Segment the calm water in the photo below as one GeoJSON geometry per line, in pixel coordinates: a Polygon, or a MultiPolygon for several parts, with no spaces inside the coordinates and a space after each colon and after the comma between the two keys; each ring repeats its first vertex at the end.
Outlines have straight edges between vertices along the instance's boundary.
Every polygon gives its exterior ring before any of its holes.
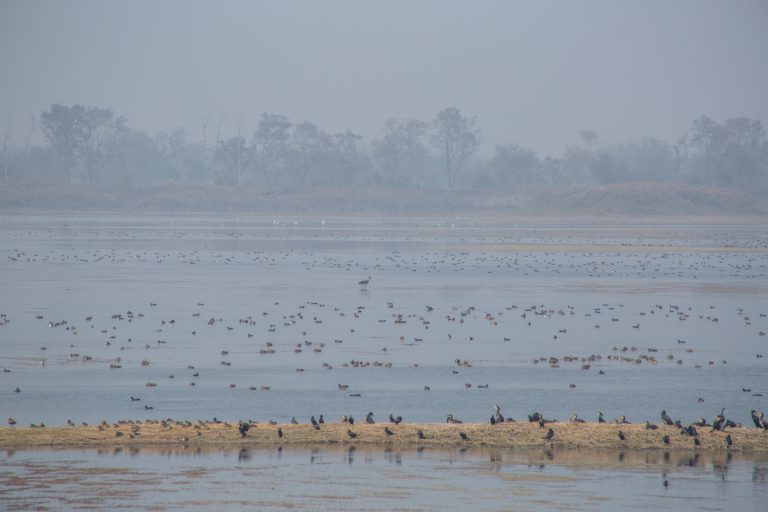
{"type": "MultiPolygon", "coordinates": [[[[683,421],[713,417],[725,406],[728,418],[748,425],[750,409],[766,410],[768,381],[768,321],[768,227],[761,225],[589,225],[577,222],[512,224],[458,219],[366,219],[182,217],[158,218],[7,216],[0,219],[0,369],[0,415],[28,424],[152,418],[305,421],[312,415],[363,417],[370,410],[381,421],[393,412],[409,421],[442,422],[449,413],[465,421],[487,421],[496,402],[507,417],[519,419],[534,411],[562,420],[574,413],[593,421],[599,409],[609,420],[624,414],[631,422],[657,421],[662,408],[683,421]],[[539,358],[558,357],[557,368],[539,358]],[[366,290],[356,283],[372,276],[366,290]]],[[[107,455],[90,452],[20,452],[3,460],[7,491],[9,473],[34,472],[34,467],[129,468],[144,483],[95,508],[121,506],[135,497],[177,508],[199,498],[201,508],[268,508],[272,499],[314,509],[312,499],[345,496],[318,508],[385,508],[390,498],[425,509],[460,502],[472,509],[532,508],[543,499],[549,508],[626,508],[656,503],[725,509],[730,501],[745,511],[764,497],[765,462],[739,459],[693,465],[637,462],[594,467],[549,461],[543,470],[529,460],[532,455],[503,454],[503,465],[492,465],[486,452],[366,453],[349,462],[346,452],[322,451],[315,467],[296,486],[286,483],[313,456],[309,449],[255,453],[239,461],[231,453],[107,455]],[[668,490],[660,486],[669,465],[681,473],[668,490]],[[215,488],[223,484],[247,504],[240,506],[215,488]],[[166,472],[177,476],[154,485],[152,479],[166,472]],[[404,474],[386,485],[380,477],[404,474]],[[200,478],[184,473],[202,467],[200,478]],[[254,491],[241,484],[254,479],[254,491]]],[[[52,495],[18,487],[9,494],[13,504],[58,506],[52,495]]],[[[74,491],[72,508],[90,495],[81,484],[59,484],[74,491]]]]}
{"type": "Polygon", "coordinates": [[[0,508],[7,510],[49,509],[144,510],[396,510],[658,510],[662,509],[728,511],[761,509],[768,497],[768,461],[764,458],[746,457],[738,455],[648,452],[642,453],[600,453],[493,450],[472,449],[464,451],[287,447],[283,449],[249,449],[226,451],[143,450],[79,451],[27,451],[0,455],[0,508]]]}

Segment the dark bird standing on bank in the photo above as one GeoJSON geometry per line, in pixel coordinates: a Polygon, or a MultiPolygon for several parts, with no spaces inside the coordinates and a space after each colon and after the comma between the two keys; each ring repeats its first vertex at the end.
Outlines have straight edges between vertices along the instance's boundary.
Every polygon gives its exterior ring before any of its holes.
{"type": "Polygon", "coordinates": [[[420,428],[417,432],[417,437],[422,440],[425,439],[425,436],[422,430],[420,428]]]}
{"type": "Polygon", "coordinates": [[[552,440],[554,436],[554,432],[552,428],[549,428],[549,429],[544,438],[545,440],[550,441],[552,440]]]}
{"type": "Polygon", "coordinates": [[[469,439],[466,433],[462,432],[459,432],[459,434],[460,438],[464,441],[468,441],[469,439]]]}
{"type": "Polygon", "coordinates": [[[712,431],[724,431],[725,421],[724,412],[725,408],[722,408],[720,414],[716,416],[712,426],[712,431]]]}
{"type": "Polygon", "coordinates": [[[399,415],[396,419],[391,413],[389,416],[389,421],[392,423],[397,425],[401,423],[402,421],[402,417],[400,416],[399,415]]]}
{"type": "Polygon", "coordinates": [[[239,432],[243,438],[246,437],[248,432],[250,428],[250,423],[248,422],[241,422],[239,426],[239,432]]]}
{"type": "Polygon", "coordinates": [[[350,430],[352,429],[348,429],[347,432],[348,437],[352,439],[353,439],[357,438],[358,434],[352,431],[350,430]]]}
{"type": "Polygon", "coordinates": [[[665,425],[674,425],[674,423],[672,419],[667,415],[666,410],[662,410],[661,413],[661,418],[665,425]]]}
{"type": "Polygon", "coordinates": [[[389,429],[388,427],[384,427],[384,432],[387,436],[391,436],[394,435],[394,432],[389,429]]]}

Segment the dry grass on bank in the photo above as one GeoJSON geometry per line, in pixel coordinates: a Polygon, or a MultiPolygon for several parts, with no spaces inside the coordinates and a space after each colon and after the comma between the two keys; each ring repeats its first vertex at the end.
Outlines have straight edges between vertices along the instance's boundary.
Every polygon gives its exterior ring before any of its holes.
{"type": "Polygon", "coordinates": [[[641,450],[665,448],[662,438],[667,434],[671,440],[668,449],[726,450],[726,436],[730,435],[733,442],[730,450],[748,452],[768,452],[768,432],[752,428],[734,428],[724,432],[713,432],[708,428],[699,428],[700,446],[696,447],[692,437],[680,434],[679,428],[662,426],[657,430],[646,430],[643,425],[586,424],[553,423],[541,428],[536,423],[472,424],[376,424],[370,425],[324,424],[318,432],[309,425],[283,425],[253,424],[245,439],[239,434],[237,423],[192,423],[171,421],[163,425],[159,423],[126,423],[101,426],[26,428],[0,427],[0,449],[39,448],[57,448],[123,446],[186,446],[209,447],[244,446],[267,446],[285,444],[349,444],[442,447],[471,446],[536,448],[547,447],[557,448],[641,450]],[[549,427],[555,432],[552,441],[545,441],[544,437],[549,427]],[[626,438],[623,443],[617,435],[621,429],[626,438]],[[358,436],[352,439],[347,435],[348,428],[358,436]],[[393,435],[384,434],[385,426],[392,431],[393,435]],[[419,439],[417,433],[420,429],[426,439],[419,439]],[[460,432],[466,433],[467,440],[461,440],[460,432]],[[283,438],[278,437],[278,428],[283,431],[283,438]]]}

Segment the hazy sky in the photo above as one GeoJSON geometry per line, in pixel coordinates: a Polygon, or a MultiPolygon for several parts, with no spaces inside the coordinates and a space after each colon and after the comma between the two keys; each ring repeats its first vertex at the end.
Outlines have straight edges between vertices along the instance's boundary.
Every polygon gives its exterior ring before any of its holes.
{"type": "Polygon", "coordinates": [[[281,113],[296,121],[309,120],[332,132],[350,128],[369,139],[377,137],[387,117],[412,117],[429,120],[445,106],[458,106],[464,113],[477,116],[486,133],[486,152],[496,144],[514,141],[545,154],[557,154],[576,141],[579,127],[595,129],[604,143],[623,142],[651,134],[670,141],[680,136],[695,118],[705,113],[718,120],[743,115],[768,121],[768,4],[765,0],[559,1],[245,1],[164,1],[0,0],[0,131],[9,130],[14,144],[22,144],[30,119],[54,103],[106,106],[127,117],[131,126],[152,132],[183,125],[197,141],[203,115],[226,113],[225,129],[232,134],[232,117],[245,117],[247,132],[252,132],[262,111],[281,113]]]}

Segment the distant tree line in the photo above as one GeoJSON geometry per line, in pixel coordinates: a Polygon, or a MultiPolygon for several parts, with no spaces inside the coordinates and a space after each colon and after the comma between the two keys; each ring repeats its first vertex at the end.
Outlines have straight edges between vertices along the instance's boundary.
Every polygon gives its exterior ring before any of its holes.
{"type": "Polygon", "coordinates": [[[491,189],[522,193],[532,190],[567,185],[592,186],[625,182],[674,182],[755,190],[768,190],[768,141],[760,121],[747,118],[732,118],[720,123],[704,115],[693,122],[687,132],[672,143],[649,137],[635,142],[604,146],[595,132],[585,129],[579,132],[579,143],[556,157],[541,157],[535,152],[512,142],[496,146],[488,156],[478,154],[484,137],[479,121],[454,107],[444,108],[430,121],[411,119],[388,119],[384,124],[380,137],[365,144],[362,136],[351,131],[331,133],[308,121],[295,123],[283,115],[263,112],[253,132],[246,131],[245,120],[205,117],[195,135],[180,127],[152,135],[129,125],[126,119],[105,108],[54,104],[39,116],[30,118],[30,130],[24,141],[12,141],[7,133],[0,136],[3,179],[4,184],[55,183],[120,186],[199,185],[238,186],[246,185],[277,189],[320,186],[375,185],[457,189],[491,189]],[[47,144],[30,144],[38,126],[47,144]]]}

